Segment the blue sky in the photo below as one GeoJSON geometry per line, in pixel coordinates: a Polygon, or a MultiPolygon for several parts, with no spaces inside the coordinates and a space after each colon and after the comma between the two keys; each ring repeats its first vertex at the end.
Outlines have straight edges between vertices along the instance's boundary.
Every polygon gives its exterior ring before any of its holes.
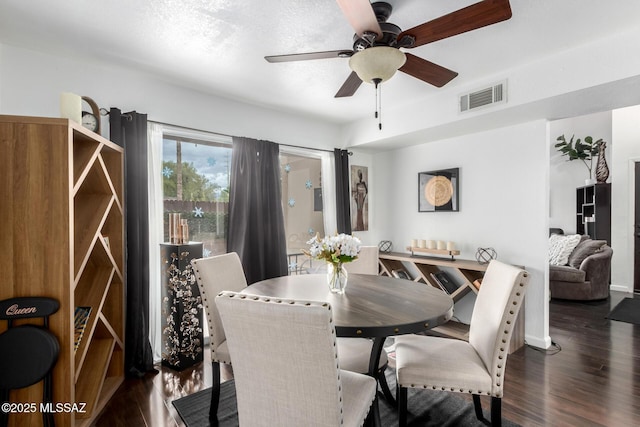
{"type": "MultiPolygon", "coordinates": [[[[231,147],[214,146],[205,144],[195,144],[186,142],[182,142],[181,146],[182,150],[182,161],[193,164],[200,174],[203,174],[210,182],[215,183],[224,188],[228,187],[228,170],[231,159],[231,147]]],[[[174,140],[163,139],[163,160],[176,162],[176,145],[174,140]]]]}

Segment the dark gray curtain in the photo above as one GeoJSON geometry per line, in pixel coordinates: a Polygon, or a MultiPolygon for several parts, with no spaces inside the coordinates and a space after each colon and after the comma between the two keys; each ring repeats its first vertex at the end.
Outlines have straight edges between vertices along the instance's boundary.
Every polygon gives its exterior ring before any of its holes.
{"type": "Polygon", "coordinates": [[[336,201],[337,229],[338,233],[352,234],[350,210],[349,177],[349,156],[347,150],[335,149],[334,154],[335,163],[336,201]]]}
{"type": "Polygon", "coordinates": [[[230,173],[229,227],[227,237],[227,251],[238,253],[242,262],[246,277],[249,284],[265,279],[287,275],[288,271],[283,211],[282,207],[279,153],[279,146],[272,142],[239,137],[233,137],[233,146],[230,173]]]}
{"type": "Polygon", "coordinates": [[[122,114],[118,108],[110,108],[110,140],[125,148],[125,171],[124,175],[125,197],[125,205],[126,307],[125,352],[125,370],[128,375],[140,377],[146,372],[153,370],[153,356],[149,339],[149,229],[147,143],[147,115],[134,112],[122,114]]]}

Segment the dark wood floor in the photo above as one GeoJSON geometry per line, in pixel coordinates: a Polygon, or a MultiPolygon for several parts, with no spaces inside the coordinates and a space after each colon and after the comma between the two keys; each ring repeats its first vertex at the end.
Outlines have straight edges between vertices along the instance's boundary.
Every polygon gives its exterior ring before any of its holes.
{"type": "MultiPolygon", "coordinates": [[[[640,426],[640,326],[605,319],[606,314],[622,299],[631,295],[614,292],[607,301],[585,303],[552,301],[550,305],[550,337],[562,350],[545,352],[526,346],[510,356],[508,360],[503,405],[503,417],[525,426],[640,426]]],[[[148,374],[143,380],[126,380],[97,422],[97,426],[184,426],[170,401],[211,386],[210,362],[206,361],[202,364],[179,373],[166,368],[160,368],[157,375],[148,374]]],[[[231,375],[223,372],[223,378],[231,375]]]]}

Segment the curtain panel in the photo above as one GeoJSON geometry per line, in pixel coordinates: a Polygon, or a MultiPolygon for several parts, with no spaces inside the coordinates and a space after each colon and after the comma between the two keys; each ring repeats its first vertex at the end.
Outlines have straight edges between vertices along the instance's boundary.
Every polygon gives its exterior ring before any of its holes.
{"type": "Polygon", "coordinates": [[[149,338],[149,226],[148,181],[147,124],[147,115],[134,112],[122,114],[118,108],[110,108],[110,136],[112,141],[124,147],[125,153],[124,157],[125,169],[124,173],[125,203],[126,305],[125,350],[125,371],[128,375],[139,377],[153,370],[153,356],[149,338]]]}
{"type": "Polygon", "coordinates": [[[323,218],[325,235],[333,235],[337,233],[336,199],[335,188],[336,190],[335,179],[335,167],[334,154],[330,152],[322,152],[321,157],[322,200],[323,206],[323,218]]]}
{"type": "Polygon", "coordinates": [[[162,285],[160,244],[164,242],[163,225],[164,212],[163,201],[163,181],[162,170],[163,148],[163,137],[164,129],[163,125],[155,123],[149,123],[147,128],[148,134],[148,141],[147,145],[148,153],[149,205],[149,323],[150,331],[149,335],[153,356],[154,363],[160,362],[162,358],[162,324],[161,320],[162,304],[162,285]]]}
{"type": "Polygon", "coordinates": [[[349,176],[349,159],[348,150],[334,149],[335,167],[336,202],[337,229],[338,233],[352,234],[350,211],[349,176]]]}
{"type": "Polygon", "coordinates": [[[265,279],[287,275],[288,271],[286,248],[286,239],[282,204],[279,153],[279,146],[272,142],[240,137],[233,137],[233,143],[230,173],[229,227],[227,237],[227,251],[237,253],[241,259],[247,280],[249,284],[265,279]]]}

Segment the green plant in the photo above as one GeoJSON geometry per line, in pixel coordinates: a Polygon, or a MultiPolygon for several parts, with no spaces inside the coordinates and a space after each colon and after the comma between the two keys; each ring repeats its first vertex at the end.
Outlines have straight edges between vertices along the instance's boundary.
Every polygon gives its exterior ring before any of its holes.
{"type": "Polygon", "coordinates": [[[600,138],[595,142],[591,136],[586,136],[583,141],[579,138],[574,141],[575,135],[572,135],[571,139],[567,142],[564,135],[562,135],[557,138],[558,143],[554,146],[564,155],[568,156],[568,161],[581,160],[587,168],[589,172],[589,179],[592,179],[593,157],[598,154],[599,146],[604,141],[600,138]]]}

